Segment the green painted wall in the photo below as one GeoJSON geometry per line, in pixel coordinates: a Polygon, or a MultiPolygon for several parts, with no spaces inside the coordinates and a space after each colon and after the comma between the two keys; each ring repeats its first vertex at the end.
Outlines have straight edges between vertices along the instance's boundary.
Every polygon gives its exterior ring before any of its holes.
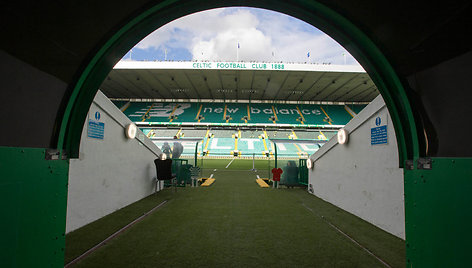
{"type": "Polygon", "coordinates": [[[0,196],[1,200],[0,211],[1,218],[0,223],[0,267],[62,267],[64,255],[67,191],[68,169],[68,160],[45,160],[45,149],[31,148],[0,147],[0,196]]]}
{"type": "Polygon", "coordinates": [[[432,170],[405,170],[405,203],[407,258],[407,267],[465,267],[470,261],[470,253],[472,237],[472,159],[462,158],[433,158],[432,170]]]}

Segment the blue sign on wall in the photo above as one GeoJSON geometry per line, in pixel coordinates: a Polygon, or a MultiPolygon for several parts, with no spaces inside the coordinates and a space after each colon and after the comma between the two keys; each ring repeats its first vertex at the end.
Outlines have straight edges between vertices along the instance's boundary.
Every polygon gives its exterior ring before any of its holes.
{"type": "Polygon", "coordinates": [[[388,144],[388,133],[387,126],[388,121],[387,114],[385,113],[379,113],[371,122],[371,145],[377,145],[388,144]]]}
{"type": "Polygon", "coordinates": [[[375,145],[386,144],[388,143],[387,126],[388,125],[383,125],[383,126],[371,128],[371,145],[375,145]]]}
{"type": "Polygon", "coordinates": [[[100,139],[104,139],[104,130],[105,124],[102,122],[98,122],[89,119],[88,126],[88,137],[91,138],[100,139]]]}

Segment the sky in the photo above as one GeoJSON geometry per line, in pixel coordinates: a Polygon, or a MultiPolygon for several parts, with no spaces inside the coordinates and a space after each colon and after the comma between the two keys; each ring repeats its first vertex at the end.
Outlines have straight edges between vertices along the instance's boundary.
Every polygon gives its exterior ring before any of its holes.
{"type": "Polygon", "coordinates": [[[136,60],[161,61],[166,59],[176,61],[204,60],[215,61],[262,61],[323,63],[355,65],[360,65],[346,50],[330,37],[311,25],[285,14],[263,9],[240,7],[221,8],[204,11],[185,16],[169,23],[156,30],[141,41],[123,57],[123,60],[136,60]]]}

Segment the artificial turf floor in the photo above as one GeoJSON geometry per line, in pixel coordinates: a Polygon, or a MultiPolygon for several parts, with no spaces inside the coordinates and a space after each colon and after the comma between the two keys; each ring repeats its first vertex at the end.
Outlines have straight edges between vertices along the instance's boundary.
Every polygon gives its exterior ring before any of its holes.
{"type": "MultiPolygon", "coordinates": [[[[241,166],[235,163],[233,169],[218,165],[204,171],[204,177],[214,173],[215,183],[210,187],[187,188],[166,189],[68,234],[66,238],[66,252],[65,263],[69,262],[116,231],[163,201],[168,200],[165,205],[109,242],[76,264],[77,267],[275,267],[387,267],[330,226],[328,221],[353,238],[392,267],[405,267],[405,246],[403,241],[340,209],[309,194],[303,188],[285,189],[259,188],[255,181],[257,173],[245,170],[237,170],[241,166]]],[[[267,174],[265,170],[259,173],[262,178],[267,174]]]]}

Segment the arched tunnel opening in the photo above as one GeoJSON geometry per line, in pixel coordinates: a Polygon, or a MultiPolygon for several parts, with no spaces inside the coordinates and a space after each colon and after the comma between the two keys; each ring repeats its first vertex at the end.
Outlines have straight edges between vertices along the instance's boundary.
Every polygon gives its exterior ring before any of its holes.
{"type": "MultiPolygon", "coordinates": [[[[143,51],[139,45],[127,52],[100,85],[82,129],[78,157],[70,161],[65,265],[100,263],[104,265],[118,265],[112,260],[132,266],[135,259],[158,252],[146,260],[162,265],[180,262],[201,266],[200,260],[221,265],[235,263],[259,265],[262,260],[268,261],[270,252],[286,253],[287,265],[305,266],[346,263],[361,265],[372,262],[382,266],[404,266],[404,244],[403,177],[395,132],[390,114],[374,83],[360,65],[348,54],[351,64],[346,64],[346,51],[315,28],[309,30],[317,33],[324,42],[306,40],[306,30],[296,33],[293,28],[310,26],[300,20],[290,29],[278,29],[271,33],[262,24],[287,23],[296,19],[279,13],[247,8],[226,8],[197,13],[165,25],[138,43],[150,45],[149,38],[161,44],[161,60],[136,60],[143,51]],[[107,226],[112,219],[136,214],[131,208],[141,204],[161,206],[165,202],[170,204],[144,221],[153,233],[152,237],[141,237],[132,229],[115,241],[118,245],[110,251],[101,249],[108,257],[87,251],[98,243],[97,237],[105,239],[126,224],[107,226]],[[182,58],[173,52],[177,48],[158,40],[167,38],[171,40],[192,39],[184,32],[199,20],[213,16],[227,27],[193,45],[193,58],[182,58]],[[157,182],[152,161],[164,154],[173,161],[173,172],[177,177],[178,190],[169,182],[157,182]],[[301,43],[293,38],[305,38],[306,46],[297,50],[301,57],[284,56],[294,48],[254,48],[260,43],[290,34],[292,43],[301,43]],[[196,186],[205,186],[205,181],[215,179],[211,190],[189,188],[191,165],[201,169],[196,186]],[[132,142],[122,134],[130,123],[139,126],[137,138],[132,142]],[[253,25],[231,26],[230,20],[256,20],[269,16],[253,25]],[[349,130],[350,144],[337,141],[340,130],[349,130]],[[375,119],[382,120],[374,129],[383,129],[379,134],[365,135],[375,119]],[[331,55],[333,63],[313,47],[335,50],[331,55]],[[206,254],[186,254],[193,248],[214,248],[206,254]],[[251,254],[261,247],[267,248],[258,254],[258,260],[249,261],[251,254]],[[281,189],[281,193],[261,192],[259,187],[281,189]],[[283,172],[279,183],[271,173],[278,168],[283,172]],[[369,233],[377,235],[377,243],[370,243],[365,238],[369,233]],[[120,257],[113,255],[123,250],[135,253],[120,257]],[[140,246],[121,237],[131,237],[142,242],[140,246]],[[166,236],[175,236],[173,228],[181,229],[177,239],[166,236]],[[293,234],[305,229],[303,238],[293,234]],[[319,252],[301,262],[310,252],[319,252]],[[167,228],[157,227],[168,220],[167,228]],[[225,256],[225,261],[218,260],[218,255],[225,256]],[[239,249],[239,254],[229,253],[239,249]]],[[[207,26],[216,24],[208,20],[207,26]]]]}
{"type": "MultiPolygon", "coordinates": [[[[403,168],[405,208],[406,266],[460,266],[467,262],[467,255],[470,219],[464,212],[471,201],[467,194],[470,189],[470,141],[467,137],[471,125],[463,122],[464,116],[470,113],[468,82],[470,70],[470,41],[464,40],[463,35],[470,23],[471,5],[466,1],[457,1],[443,8],[416,3],[386,7],[374,1],[362,3],[348,3],[321,1],[227,1],[221,2],[167,1],[156,4],[150,1],[117,4],[113,13],[105,2],[89,5],[86,1],[59,5],[39,2],[32,6],[21,3],[8,3],[3,11],[4,29],[8,40],[2,44],[2,77],[5,88],[0,92],[4,102],[1,108],[2,123],[14,130],[0,132],[0,169],[3,181],[0,188],[6,205],[3,210],[5,233],[2,245],[2,260],[7,266],[64,265],[68,181],[72,162],[80,159],[80,145],[85,123],[96,115],[89,113],[98,88],[117,61],[135,44],[154,29],[182,16],[207,9],[230,6],[249,6],[277,11],[296,17],[328,33],[354,56],[369,74],[382,95],[391,120],[387,127],[395,126],[388,134],[395,132],[398,149],[398,166],[403,168]]],[[[357,127],[340,136],[349,137],[347,145],[327,145],[331,149],[323,155],[335,154],[337,150],[353,149],[356,139],[357,127]]],[[[322,172],[320,160],[316,155],[311,158],[311,174],[322,172]]],[[[346,162],[338,164],[356,169],[359,163],[346,162]]],[[[369,129],[377,127],[374,119],[369,129]]],[[[304,212],[314,209],[307,205],[304,212]]],[[[313,185],[312,191],[316,194],[317,188],[313,185]]],[[[139,146],[147,147],[142,141],[139,146]]],[[[346,174],[336,174],[341,178],[346,174]]]]}

